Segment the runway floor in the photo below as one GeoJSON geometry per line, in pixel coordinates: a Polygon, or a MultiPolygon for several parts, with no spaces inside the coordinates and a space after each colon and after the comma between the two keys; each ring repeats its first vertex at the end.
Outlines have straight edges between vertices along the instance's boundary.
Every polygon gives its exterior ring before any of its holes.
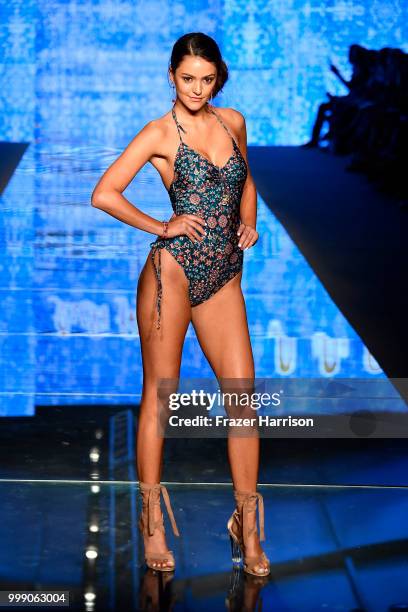
{"type": "Polygon", "coordinates": [[[408,605],[408,513],[407,452],[405,440],[365,439],[325,440],[261,439],[260,487],[265,506],[265,551],[271,562],[271,576],[258,579],[232,567],[226,523],[235,506],[224,439],[166,439],[162,482],[168,490],[180,537],[174,537],[163,501],[168,547],[174,551],[177,570],[164,576],[144,566],[142,539],[137,527],[140,506],[134,456],[133,412],[101,407],[82,408],[72,420],[74,407],[39,409],[37,417],[9,419],[0,431],[0,565],[1,569],[0,590],[69,591],[70,609],[104,611],[163,610],[186,611],[217,610],[291,612],[340,610],[374,612],[405,610],[408,605]],[[123,419],[119,436],[114,435],[111,419],[123,419]]]}
{"type": "Polygon", "coordinates": [[[401,604],[408,605],[408,534],[406,523],[408,508],[408,490],[404,488],[272,485],[259,487],[265,502],[265,551],[271,562],[271,575],[259,579],[232,568],[226,523],[233,509],[232,489],[228,485],[163,483],[168,489],[180,537],[173,536],[163,503],[169,548],[173,549],[177,565],[174,572],[164,575],[144,567],[142,542],[136,526],[139,503],[136,483],[56,482],[0,481],[0,495],[2,500],[1,549],[1,590],[69,591],[70,610],[172,610],[177,611],[232,610],[315,611],[320,610],[369,611],[402,610],[401,604]]]}

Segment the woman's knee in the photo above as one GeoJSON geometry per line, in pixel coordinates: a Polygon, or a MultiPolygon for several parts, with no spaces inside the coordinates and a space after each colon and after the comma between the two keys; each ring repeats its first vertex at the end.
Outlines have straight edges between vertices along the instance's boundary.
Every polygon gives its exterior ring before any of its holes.
{"type": "Polygon", "coordinates": [[[229,417],[247,417],[251,416],[253,412],[252,405],[252,395],[255,390],[255,378],[251,374],[251,376],[232,378],[225,378],[220,381],[220,389],[222,393],[223,401],[224,406],[229,417]]]}

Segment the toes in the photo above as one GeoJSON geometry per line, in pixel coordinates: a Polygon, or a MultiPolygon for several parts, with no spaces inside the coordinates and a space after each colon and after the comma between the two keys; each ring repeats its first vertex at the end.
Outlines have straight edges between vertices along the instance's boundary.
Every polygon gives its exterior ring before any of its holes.
{"type": "Polygon", "coordinates": [[[174,567],[174,561],[170,560],[165,560],[161,561],[152,561],[150,565],[156,569],[160,569],[165,568],[167,567],[172,568],[174,567]]]}

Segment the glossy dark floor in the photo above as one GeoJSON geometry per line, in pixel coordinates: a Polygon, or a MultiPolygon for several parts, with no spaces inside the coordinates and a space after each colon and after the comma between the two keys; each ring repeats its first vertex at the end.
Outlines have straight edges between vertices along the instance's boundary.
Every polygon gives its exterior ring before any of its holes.
{"type": "Polygon", "coordinates": [[[260,579],[233,570],[226,524],[234,506],[225,439],[166,439],[162,483],[167,486],[181,538],[174,537],[163,502],[169,548],[175,552],[176,571],[168,575],[145,569],[142,542],[137,526],[140,503],[135,466],[135,438],[137,409],[55,407],[38,411],[35,417],[3,419],[0,431],[0,590],[70,591],[70,610],[106,611],[161,610],[189,611],[216,610],[329,611],[395,611],[408,609],[408,528],[407,445],[405,439],[329,439],[262,439],[258,490],[263,494],[265,506],[265,551],[271,562],[271,575],[260,579]]]}
{"type": "Polygon", "coordinates": [[[136,526],[140,504],[137,483],[112,483],[10,482],[1,481],[0,488],[2,502],[1,539],[1,590],[65,590],[70,592],[70,610],[238,610],[272,610],[276,611],[359,610],[371,611],[406,609],[395,605],[408,605],[408,529],[406,519],[408,512],[408,491],[401,489],[299,486],[260,486],[265,502],[265,550],[271,561],[271,575],[260,579],[232,570],[226,522],[233,508],[232,489],[227,485],[173,485],[166,483],[180,534],[180,538],[174,537],[166,515],[168,546],[174,551],[177,565],[174,572],[164,575],[144,567],[142,541],[136,526]]]}

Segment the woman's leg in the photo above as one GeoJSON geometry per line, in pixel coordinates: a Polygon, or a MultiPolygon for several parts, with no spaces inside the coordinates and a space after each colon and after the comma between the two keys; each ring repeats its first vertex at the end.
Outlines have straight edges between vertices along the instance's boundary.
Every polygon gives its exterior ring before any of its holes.
{"type": "MultiPolygon", "coordinates": [[[[157,433],[158,404],[157,400],[158,382],[159,378],[179,378],[182,350],[185,336],[191,317],[191,308],[188,296],[188,281],[183,270],[170,253],[163,248],[161,252],[161,277],[163,290],[161,304],[161,329],[156,330],[157,312],[156,306],[157,290],[157,280],[150,254],[140,274],[137,290],[137,322],[140,339],[143,369],[143,385],[137,432],[137,471],[139,481],[151,484],[159,483],[161,479],[164,438],[157,433]]],[[[146,553],[164,553],[167,549],[164,533],[156,529],[153,535],[144,538],[146,553]]],[[[160,508],[155,506],[155,519],[160,519],[160,508]]],[[[155,252],[156,265],[159,253],[155,252]]]]}
{"type": "MultiPolygon", "coordinates": [[[[245,303],[241,288],[242,271],[205,302],[192,308],[192,321],[199,343],[217,378],[236,378],[244,380],[237,382],[237,386],[250,393],[255,375],[254,364],[247,319],[245,303]]],[[[247,429],[245,438],[232,435],[228,436],[228,454],[234,489],[241,491],[255,491],[258,479],[259,459],[259,435],[256,428],[247,429]]],[[[262,553],[257,532],[255,530],[246,548],[246,554],[250,556],[262,553]]],[[[254,417],[257,413],[250,408],[243,414],[241,409],[240,416],[254,417]]],[[[256,513],[249,513],[249,520],[253,521],[250,527],[256,526],[256,513]]],[[[256,570],[262,566],[267,566],[263,563],[256,566],[256,570]]],[[[235,409],[231,409],[232,416],[235,409]]]]}

